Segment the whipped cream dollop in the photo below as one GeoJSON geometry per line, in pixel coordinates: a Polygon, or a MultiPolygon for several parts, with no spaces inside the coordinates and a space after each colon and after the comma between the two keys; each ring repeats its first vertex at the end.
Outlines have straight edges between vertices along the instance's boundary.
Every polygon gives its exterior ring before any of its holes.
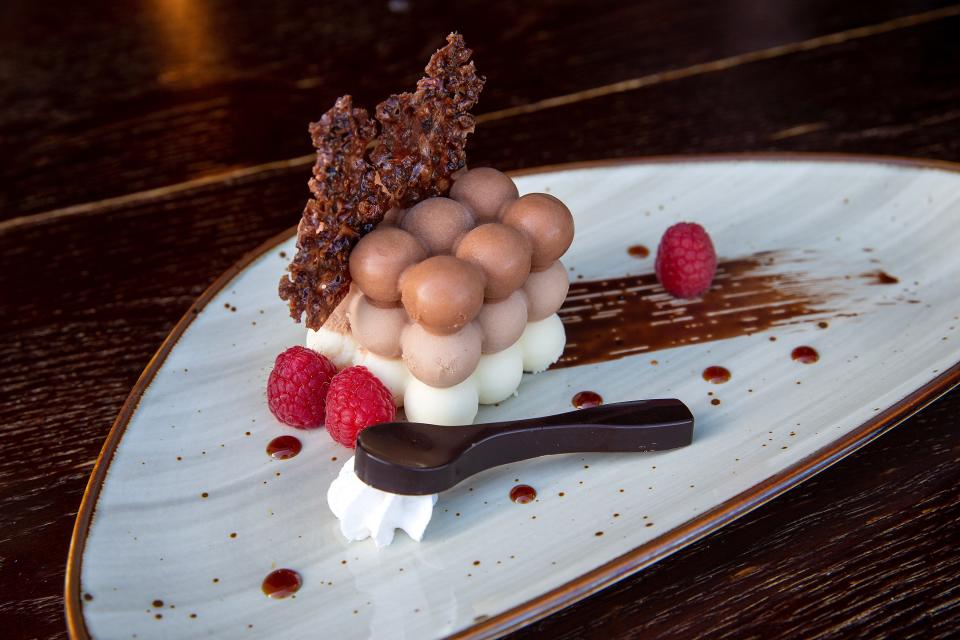
{"type": "Polygon", "coordinates": [[[330,509],[339,520],[342,534],[350,541],[358,541],[371,537],[378,547],[387,546],[393,541],[395,530],[402,529],[415,541],[420,542],[432,516],[433,507],[437,500],[437,495],[412,496],[394,494],[371,487],[360,480],[354,471],[354,457],[350,457],[328,489],[327,498],[330,509]]]}

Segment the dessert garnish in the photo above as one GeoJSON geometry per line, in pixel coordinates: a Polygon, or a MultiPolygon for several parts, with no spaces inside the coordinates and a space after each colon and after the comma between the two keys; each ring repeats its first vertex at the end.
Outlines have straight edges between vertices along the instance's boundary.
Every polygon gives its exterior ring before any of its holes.
{"type": "Polygon", "coordinates": [[[717,258],[711,239],[703,227],[696,223],[682,222],[670,226],[661,238],[656,257],[655,268],[657,279],[667,292],[678,298],[695,298],[707,292],[711,285],[717,269],[717,258]]]}
{"type": "Polygon", "coordinates": [[[376,489],[404,495],[425,495],[444,491],[475,474],[492,467],[546,455],[591,452],[643,452],[668,450],[689,445],[693,437],[694,418],[685,404],[676,399],[656,399],[617,403],[538,418],[458,427],[449,427],[408,422],[376,425],[362,431],[357,441],[354,470],[359,479],[376,489]]]}
{"type": "Polygon", "coordinates": [[[402,529],[415,541],[420,542],[432,517],[433,508],[438,499],[437,494],[425,495],[401,495],[376,489],[362,482],[354,472],[354,457],[350,457],[328,489],[327,496],[328,505],[339,522],[342,535],[349,541],[358,541],[371,537],[378,548],[392,543],[396,529],[402,529]]]}
{"type": "Polygon", "coordinates": [[[277,356],[274,366],[268,378],[267,395],[269,409],[280,422],[298,428],[316,428],[323,425],[325,416],[325,400],[330,382],[337,372],[336,367],[324,356],[305,347],[293,346],[277,356]]]}
{"type": "Polygon", "coordinates": [[[358,434],[364,429],[375,424],[392,422],[396,416],[396,410],[391,393],[381,381],[367,369],[361,366],[348,367],[335,375],[327,391],[325,425],[328,432],[335,441],[351,449],[355,446],[358,434]]]}
{"type": "Polygon", "coordinates": [[[299,322],[305,314],[308,328],[319,329],[348,292],[351,279],[348,264],[350,251],[360,238],[374,228],[392,207],[405,208],[428,197],[446,194],[451,184],[451,175],[465,166],[465,138],[474,130],[474,118],[470,114],[485,81],[478,76],[462,37],[454,32],[447,37],[447,45],[433,54],[414,93],[395,94],[377,106],[375,121],[364,108],[354,108],[351,96],[344,96],[309,129],[318,154],[309,185],[313,197],[307,202],[298,229],[296,254],[279,286],[280,297],[288,302],[292,317],[299,322]]]}

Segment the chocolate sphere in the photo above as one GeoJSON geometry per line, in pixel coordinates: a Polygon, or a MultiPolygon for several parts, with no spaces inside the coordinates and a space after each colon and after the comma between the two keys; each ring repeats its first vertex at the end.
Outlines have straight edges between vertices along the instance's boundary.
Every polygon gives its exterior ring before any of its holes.
{"type": "Polygon", "coordinates": [[[502,209],[510,202],[518,198],[518,191],[516,186],[508,176],[498,170],[487,167],[479,167],[470,170],[457,177],[450,191],[450,197],[468,206],[475,214],[479,222],[489,222],[497,220],[502,209]]]}
{"type": "Polygon", "coordinates": [[[530,274],[523,288],[528,300],[528,322],[540,321],[557,312],[565,300],[569,287],[569,276],[561,261],[555,261],[547,269],[530,274]]]}
{"type": "Polygon", "coordinates": [[[475,222],[473,216],[469,210],[457,201],[448,198],[436,197],[422,201],[407,211],[400,223],[400,227],[417,237],[424,245],[432,256],[450,253],[455,241],[474,226],[475,222]]]}
{"type": "Polygon", "coordinates": [[[404,270],[426,258],[426,252],[418,240],[410,234],[398,228],[388,226],[375,229],[361,239],[351,253],[349,260],[349,268],[352,279],[366,296],[380,303],[394,303],[400,299],[399,279],[404,270]]]}
{"type": "Polygon", "coordinates": [[[513,345],[520,337],[525,329],[528,320],[526,295],[522,289],[514,292],[504,300],[493,303],[485,303],[478,315],[475,322],[480,328],[482,332],[482,340],[481,349],[483,353],[490,354],[499,352],[513,345]]]}
{"type": "Polygon", "coordinates": [[[574,222],[569,209],[558,199],[548,194],[535,193],[525,195],[507,206],[503,216],[503,222],[525,233],[533,244],[532,267],[534,271],[542,270],[561,257],[572,243],[574,232],[574,222]]]}
{"type": "Polygon", "coordinates": [[[388,358],[395,358],[401,356],[401,333],[408,323],[408,318],[403,306],[383,307],[374,306],[364,295],[358,295],[351,299],[348,313],[352,335],[360,345],[375,354],[388,358]]]}
{"type": "Polygon", "coordinates": [[[481,271],[471,264],[452,256],[441,255],[429,258],[408,269],[401,278],[401,297],[403,305],[411,319],[424,325],[432,334],[446,335],[456,332],[474,319],[483,304],[484,277],[481,271]]]}
{"type": "Polygon", "coordinates": [[[481,354],[481,340],[480,329],[473,323],[469,323],[461,331],[448,335],[440,336],[432,334],[419,324],[408,325],[402,334],[403,360],[410,372],[419,380],[432,387],[445,388],[458,384],[469,377],[475,369],[481,354]]]}
{"type": "Polygon", "coordinates": [[[523,233],[507,225],[496,223],[487,223],[479,226],[468,232],[459,243],[456,250],[457,257],[478,267],[486,276],[485,298],[489,301],[496,301],[505,298],[522,285],[530,273],[532,249],[531,243],[523,233]]]}
{"type": "Polygon", "coordinates": [[[379,226],[399,226],[406,211],[406,210],[394,207],[388,210],[384,215],[384,217],[379,226]]]}

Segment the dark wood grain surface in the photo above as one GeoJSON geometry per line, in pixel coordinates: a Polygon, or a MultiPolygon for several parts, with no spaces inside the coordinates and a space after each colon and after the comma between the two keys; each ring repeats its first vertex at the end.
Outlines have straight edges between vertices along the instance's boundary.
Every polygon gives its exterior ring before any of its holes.
{"type": "MultiPolygon", "coordinates": [[[[643,2],[408,2],[340,3],[311,1],[82,3],[7,1],[0,6],[0,568],[0,638],[64,637],[62,587],[69,535],[86,479],[113,418],[144,365],[190,302],[228,266],[263,240],[295,223],[305,198],[310,148],[305,126],[347,90],[368,105],[415,80],[425,58],[451,28],[463,30],[489,83],[478,111],[484,115],[470,149],[471,162],[509,169],[568,161],[655,154],[771,150],[868,152],[960,161],[960,6],[942,2],[787,0],[650,0],[643,2]]],[[[518,637],[948,638],[960,627],[960,393],[953,392],[890,433],[806,484],[686,550],[582,602],[514,634],[518,637]]]]}

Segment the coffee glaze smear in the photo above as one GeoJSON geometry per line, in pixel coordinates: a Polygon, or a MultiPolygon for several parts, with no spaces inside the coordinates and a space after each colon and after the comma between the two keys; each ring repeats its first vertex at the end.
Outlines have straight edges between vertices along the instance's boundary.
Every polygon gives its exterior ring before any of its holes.
{"type": "MultiPolygon", "coordinates": [[[[559,314],[565,325],[567,340],[565,352],[555,368],[568,367],[614,360],[641,353],[665,349],[687,344],[719,340],[760,332],[772,327],[819,319],[826,313],[835,312],[824,306],[838,294],[831,287],[835,280],[809,276],[799,271],[771,272],[770,267],[778,264],[807,262],[812,257],[773,251],[720,262],[711,290],[701,298],[690,300],[672,298],[658,283],[654,274],[590,281],[573,282],[559,314]]],[[[843,274],[838,274],[835,279],[843,281],[843,274]]]]}

